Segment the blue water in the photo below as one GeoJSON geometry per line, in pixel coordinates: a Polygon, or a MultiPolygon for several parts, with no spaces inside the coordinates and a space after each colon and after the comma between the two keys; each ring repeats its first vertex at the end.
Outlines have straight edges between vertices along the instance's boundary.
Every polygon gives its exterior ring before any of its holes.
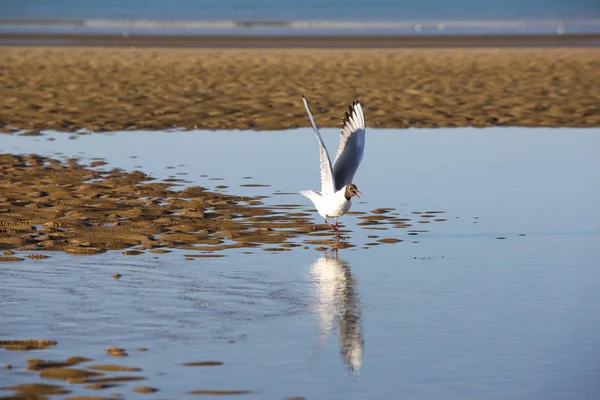
{"type": "MultiPolygon", "coordinates": [[[[600,157],[600,129],[499,128],[368,129],[365,156],[354,180],[364,195],[352,208],[355,212],[390,206],[403,216],[419,210],[443,210],[448,221],[432,225],[414,243],[402,230],[372,231],[359,226],[355,215],[344,216],[354,246],[334,254],[300,248],[276,254],[256,248],[251,255],[234,248],[222,258],[185,260],[181,251],[160,255],[147,253],[134,257],[115,251],[96,256],[72,256],[54,251],[49,259],[0,264],[0,339],[55,339],[59,344],[44,350],[23,352],[0,350],[0,365],[11,364],[13,369],[0,368],[0,396],[11,396],[10,385],[36,382],[62,385],[77,396],[121,395],[123,399],[200,398],[186,393],[196,389],[251,390],[250,394],[222,398],[279,399],[300,395],[308,399],[466,399],[555,400],[600,398],[600,290],[600,157]],[[58,360],[71,356],[93,358],[88,364],[115,364],[143,368],[133,375],[147,378],[99,391],[42,378],[25,368],[27,358],[58,360]],[[363,248],[372,234],[407,239],[401,243],[363,248]],[[221,360],[221,367],[183,368],[182,362],[221,360]],[[130,391],[141,384],[161,389],[154,397],[130,391]],[[107,346],[124,347],[129,357],[112,357],[105,352],[107,346]]],[[[42,137],[7,135],[0,140],[0,152],[81,158],[82,163],[101,156],[109,163],[104,168],[138,169],[160,179],[173,175],[206,187],[225,184],[231,194],[267,195],[266,204],[297,204],[312,207],[296,190],[319,187],[318,152],[313,132],[307,127],[291,131],[249,132],[240,131],[128,132],[76,136],[46,132],[42,137]],[[270,187],[238,187],[247,182],[266,184],[270,187]]],[[[322,129],[328,149],[336,149],[339,129],[322,129]]]]}
{"type": "Polygon", "coordinates": [[[78,0],[1,0],[0,5],[3,19],[89,20],[98,19],[116,20],[221,21],[291,21],[301,20],[328,21],[462,21],[495,20],[562,20],[600,18],[600,6],[598,2],[582,0],[567,1],[563,0],[388,0],[365,1],[361,0],[262,0],[258,1],[232,0],[93,0],[84,1],[78,0]]]}
{"type": "Polygon", "coordinates": [[[88,30],[92,33],[101,33],[103,28],[108,32],[116,28],[140,30],[144,33],[165,33],[167,29],[201,30],[220,28],[249,28],[245,23],[252,23],[251,28],[262,27],[275,23],[280,34],[285,26],[293,31],[311,28],[357,30],[383,30],[387,33],[397,33],[402,30],[425,31],[429,29],[437,34],[453,32],[456,28],[477,30],[469,33],[485,33],[489,30],[499,30],[503,33],[526,31],[539,32],[554,32],[561,27],[567,31],[600,31],[600,3],[592,0],[460,0],[377,0],[373,1],[355,0],[262,0],[258,1],[232,0],[213,1],[209,0],[26,0],[0,0],[0,25],[5,33],[8,26],[19,27],[19,31],[27,31],[27,26],[61,27],[63,33],[67,28],[78,33],[88,30]]]}

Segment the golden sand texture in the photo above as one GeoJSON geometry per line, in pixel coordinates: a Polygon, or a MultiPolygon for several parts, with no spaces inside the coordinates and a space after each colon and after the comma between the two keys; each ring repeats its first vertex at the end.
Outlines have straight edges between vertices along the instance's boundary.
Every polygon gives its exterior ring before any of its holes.
{"type": "MultiPolygon", "coordinates": [[[[63,251],[70,254],[89,255],[104,253],[108,250],[124,250],[123,255],[137,255],[146,250],[155,254],[168,253],[170,248],[188,250],[183,256],[189,259],[201,257],[220,257],[225,249],[260,248],[264,251],[289,251],[298,247],[308,249],[314,246],[339,249],[356,246],[348,242],[336,242],[334,233],[323,223],[314,223],[312,212],[299,212],[303,207],[294,204],[264,205],[261,196],[249,197],[214,192],[198,186],[177,189],[168,179],[161,182],[153,181],[152,177],[139,171],[126,172],[120,169],[102,170],[93,167],[99,163],[80,164],[76,158],[62,161],[37,155],[22,156],[0,153],[0,234],[0,261],[11,262],[50,257],[41,251],[63,251]],[[33,252],[22,257],[14,251],[33,252]]],[[[412,236],[429,231],[413,229],[413,219],[401,215],[392,208],[379,208],[369,212],[350,211],[359,219],[357,227],[374,231],[388,231],[385,236],[400,234],[412,236]]],[[[414,211],[414,218],[444,221],[443,211],[414,211]]],[[[122,349],[110,347],[107,351],[110,355],[127,356],[122,349]]],[[[389,237],[374,243],[399,243],[403,240],[389,237]]],[[[342,227],[343,236],[350,231],[342,227]]],[[[117,279],[122,276],[114,272],[113,277],[117,279]]],[[[368,238],[379,238],[376,234],[368,238]]]]}
{"type": "Polygon", "coordinates": [[[368,127],[408,127],[516,125],[523,126],[600,126],[600,48],[362,49],[213,49],[25,47],[2,47],[0,54],[0,128],[49,129],[68,131],[84,128],[94,131],[174,128],[233,129],[284,129],[309,125],[300,99],[302,94],[307,95],[320,126],[339,127],[343,111],[352,100],[359,99],[363,101],[368,127]]]}
{"type": "Polygon", "coordinates": [[[180,190],[170,190],[172,183],[148,182],[150,177],[138,171],[124,172],[120,170],[100,171],[79,164],[73,158],[64,163],[56,160],[33,155],[32,156],[0,155],[0,174],[3,178],[0,182],[0,249],[39,250],[58,250],[73,254],[98,254],[106,251],[136,246],[142,250],[164,247],[210,252],[233,248],[281,245],[293,237],[324,228],[315,227],[306,217],[290,215],[290,210],[263,207],[259,199],[215,193],[196,186],[180,190]]]}

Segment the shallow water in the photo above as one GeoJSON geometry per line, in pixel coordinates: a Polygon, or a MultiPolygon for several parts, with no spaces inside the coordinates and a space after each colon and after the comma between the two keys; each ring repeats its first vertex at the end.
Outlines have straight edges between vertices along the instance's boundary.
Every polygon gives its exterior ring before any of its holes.
{"type": "MultiPolygon", "coordinates": [[[[600,129],[497,129],[369,130],[366,154],[355,180],[364,195],[352,208],[355,212],[390,206],[402,216],[419,219],[413,212],[442,211],[445,221],[422,224],[428,232],[410,237],[404,229],[371,230],[359,225],[357,215],[341,219],[350,231],[348,240],[357,247],[325,252],[297,248],[287,252],[231,250],[222,258],[185,259],[183,250],[159,255],[122,256],[121,251],[92,256],[72,256],[56,252],[49,259],[0,264],[0,339],[51,339],[59,343],[43,350],[20,352],[0,349],[0,364],[12,364],[13,370],[0,370],[0,387],[29,382],[57,383],[24,369],[28,357],[57,360],[76,355],[94,359],[80,366],[109,363],[142,368],[141,372],[110,372],[107,376],[138,376],[146,378],[99,391],[85,389],[82,385],[64,385],[72,394],[91,395],[121,393],[128,398],[149,396],[132,392],[132,387],[151,386],[160,389],[155,398],[183,398],[191,390],[249,390],[238,398],[399,398],[597,398],[600,394],[600,346],[596,340],[600,326],[600,246],[600,158],[600,129]],[[363,246],[376,240],[368,235],[402,239],[401,243],[363,246]],[[128,357],[114,357],[105,352],[110,345],[127,349],[128,357]],[[222,366],[181,366],[181,362],[222,361],[222,366]]],[[[110,163],[103,168],[139,169],[161,179],[172,176],[211,188],[225,184],[229,193],[263,195],[267,204],[300,204],[310,210],[307,200],[291,192],[318,186],[318,153],[312,131],[302,129],[284,132],[157,132],[87,135],[47,134],[39,137],[1,136],[0,152],[88,158],[103,157],[110,163]],[[251,183],[269,187],[239,187],[251,183]]],[[[323,130],[333,154],[338,130],[323,130]]]]}

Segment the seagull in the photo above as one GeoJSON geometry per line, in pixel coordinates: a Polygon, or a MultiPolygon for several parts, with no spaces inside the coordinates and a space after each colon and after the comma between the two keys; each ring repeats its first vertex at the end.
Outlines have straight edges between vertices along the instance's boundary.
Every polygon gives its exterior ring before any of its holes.
{"type": "Polygon", "coordinates": [[[306,99],[303,95],[303,102],[314,131],[317,137],[320,149],[321,192],[316,192],[312,190],[304,190],[299,193],[312,201],[320,215],[324,218],[324,222],[335,232],[339,240],[340,236],[338,225],[338,218],[350,210],[352,196],[360,197],[361,193],[352,181],[354,176],[363,157],[365,142],[365,135],[366,129],[362,107],[358,101],[353,102],[343,119],[339,146],[333,166],[322,138],[311,112],[306,99]],[[326,218],[335,218],[335,226],[329,223],[326,218]]]}

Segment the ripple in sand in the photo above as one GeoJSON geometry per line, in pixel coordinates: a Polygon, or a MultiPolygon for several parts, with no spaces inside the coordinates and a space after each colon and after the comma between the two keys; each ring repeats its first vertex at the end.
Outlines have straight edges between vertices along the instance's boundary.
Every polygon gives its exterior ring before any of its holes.
{"type": "Polygon", "coordinates": [[[391,244],[402,242],[402,240],[394,238],[385,238],[377,240],[377,242],[391,244]]]}
{"type": "Polygon", "coordinates": [[[120,357],[124,356],[128,356],[128,353],[122,348],[112,347],[108,347],[106,350],[106,352],[110,355],[120,357]]]}
{"type": "Polygon", "coordinates": [[[7,256],[0,256],[0,262],[13,262],[22,261],[26,260],[24,258],[7,256]]]}
{"type": "Polygon", "coordinates": [[[7,350],[20,351],[35,350],[44,349],[48,347],[54,346],[58,343],[56,341],[48,340],[0,340],[0,348],[3,348],[7,350]]]}
{"type": "Polygon", "coordinates": [[[71,356],[73,357],[68,357],[65,361],[73,365],[85,362],[92,361],[92,359],[84,357],[76,356],[71,356]]]}
{"type": "Polygon", "coordinates": [[[226,256],[223,254],[197,254],[191,255],[187,254],[189,255],[184,255],[185,258],[192,260],[196,258],[221,258],[226,256]]]}
{"type": "Polygon", "coordinates": [[[141,368],[124,366],[112,364],[102,364],[98,365],[94,365],[88,366],[86,368],[88,369],[102,371],[123,371],[132,372],[141,371],[141,368]]]}
{"type": "Polygon", "coordinates": [[[291,249],[289,248],[278,247],[274,247],[272,248],[263,248],[263,251],[272,252],[276,252],[291,251],[291,249]]]}
{"type": "Polygon", "coordinates": [[[119,385],[115,383],[90,383],[85,385],[84,386],[85,389],[94,390],[101,390],[116,387],[119,385]]]}
{"type": "Polygon", "coordinates": [[[94,247],[76,247],[72,248],[67,248],[65,251],[66,253],[76,255],[91,255],[100,254],[106,252],[106,251],[107,250],[94,247]]]}
{"type": "Polygon", "coordinates": [[[99,376],[104,374],[96,372],[88,371],[83,369],[69,368],[47,368],[40,371],[40,377],[48,379],[64,380],[75,379],[83,379],[88,378],[94,376],[99,376]]]}
{"type": "Polygon", "coordinates": [[[342,249],[355,247],[355,245],[347,242],[341,241],[338,241],[330,243],[330,247],[333,249],[342,249]]]}
{"type": "Polygon", "coordinates": [[[181,363],[182,366],[219,366],[224,364],[223,362],[219,361],[202,361],[198,362],[193,362],[181,363]]]}
{"type": "Polygon", "coordinates": [[[25,399],[36,399],[40,396],[53,395],[58,395],[71,393],[71,391],[64,389],[62,386],[42,383],[32,383],[28,384],[24,384],[9,386],[8,389],[18,392],[18,395],[25,399]]]}
{"type": "Polygon", "coordinates": [[[159,389],[153,387],[145,386],[140,386],[142,387],[137,387],[133,389],[132,390],[137,393],[153,393],[159,391],[159,389]]]}
{"type": "Polygon", "coordinates": [[[134,376],[121,376],[117,377],[93,378],[85,379],[85,383],[90,384],[105,384],[125,382],[130,382],[135,381],[146,380],[146,377],[134,376]]]}
{"type": "Polygon", "coordinates": [[[159,249],[150,249],[149,252],[157,254],[162,254],[171,253],[172,251],[173,250],[159,249]]]}
{"type": "Polygon", "coordinates": [[[246,390],[193,390],[188,392],[188,394],[195,395],[208,395],[212,396],[225,395],[237,395],[250,394],[253,392],[246,390]]]}
{"type": "Polygon", "coordinates": [[[375,214],[385,214],[390,212],[394,210],[394,208],[378,208],[370,211],[372,212],[370,213],[375,214]]]}
{"type": "Polygon", "coordinates": [[[241,184],[240,187],[270,187],[270,185],[266,184],[241,184]]]}
{"type": "Polygon", "coordinates": [[[46,259],[51,257],[49,256],[44,254],[40,254],[34,253],[36,254],[31,254],[27,255],[28,258],[33,259],[46,259]]]}
{"type": "Polygon", "coordinates": [[[137,255],[144,254],[144,252],[143,251],[135,250],[127,250],[122,252],[123,255],[137,255]]]}
{"type": "Polygon", "coordinates": [[[358,218],[370,221],[379,221],[388,219],[389,217],[382,215],[364,215],[366,216],[362,216],[358,217],[358,218]]]}
{"type": "Polygon", "coordinates": [[[83,362],[78,359],[72,358],[63,361],[41,360],[41,359],[32,358],[27,360],[27,364],[26,369],[31,370],[35,370],[37,371],[52,368],[62,368],[72,366],[77,364],[83,362]]]}

